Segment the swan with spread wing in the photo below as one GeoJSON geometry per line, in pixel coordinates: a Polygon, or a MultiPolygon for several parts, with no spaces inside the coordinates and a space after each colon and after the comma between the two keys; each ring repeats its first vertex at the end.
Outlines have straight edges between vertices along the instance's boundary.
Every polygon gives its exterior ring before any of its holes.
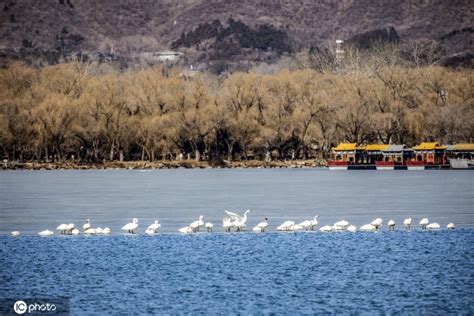
{"type": "Polygon", "coordinates": [[[251,210],[249,209],[245,211],[243,216],[241,216],[233,212],[226,210],[225,211],[229,216],[232,226],[236,228],[236,231],[240,231],[244,230],[246,221],[247,221],[247,215],[251,210]]]}

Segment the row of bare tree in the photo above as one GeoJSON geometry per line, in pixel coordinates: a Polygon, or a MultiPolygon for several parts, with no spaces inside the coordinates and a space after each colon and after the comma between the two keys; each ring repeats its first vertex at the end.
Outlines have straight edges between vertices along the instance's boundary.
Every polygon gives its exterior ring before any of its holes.
{"type": "Polygon", "coordinates": [[[409,68],[385,65],[369,73],[362,71],[339,73],[311,70],[283,71],[270,75],[251,73],[235,73],[223,79],[202,73],[190,78],[181,76],[178,69],[158,68],[126,73],[93,73],[92,68],[82,64],[62,64],[39,69],[30,68],[20,63],[14,63],[8,68],[0,70],[0,152],[6,158],[12,160],[61,160],[74,158],[86,161],[175,159],[179,157],[220,161],[224,159],[272,158],[279,159],[303,158],[327,155],[331,146],[343,141],[362,143],[370,142],[393,143],[413,145],[424,140],[436,140],[444,143],[469,142],[474,138],[474,84],[472,70],[451,70],[440,67],[409,68]]]}

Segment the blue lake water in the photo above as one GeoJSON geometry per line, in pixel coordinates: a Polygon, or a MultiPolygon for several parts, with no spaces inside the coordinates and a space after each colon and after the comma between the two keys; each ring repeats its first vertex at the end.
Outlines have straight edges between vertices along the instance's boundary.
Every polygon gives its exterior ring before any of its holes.
{"type": "Polygon", "coordinates": [[[69,297],[72,314],[88,314],[108,311],[125,314],[160,313],[232,314],[263,313],[291,314],[312,313],[345,313],[474,314],[474,183],[472,171],[379,172],[375,171],[332,172],[323,170],[253,170],[163,170],[146,172],[130,171],[22,171],[0,172],[0,298],[69,297]],[[398,224],[394,233],[384,227],[377,233],[322,233],[318,232],[276,233],[274,228],[285,220],[308,219],[319,213],[320,226],[344,219],[358,226],[369,222],[376,217],[393,218],[398,224]],[[236,210],[252,209],[247,225],[249,229],[265,216],[269,217],[270,232],[263,234],[249,232],[223,233],[220,224],[226,208],[236,210]],[[49,238],[36,237],[36,232],[46,229],[54,230],[59,223],[72,222],[81,227],[85,218],[90,218],[94,226],[110,226],[112,236],[57,236],[49,238]],[[201,213],[216,225],[216,232],[182,235],[175,233],[177,229],[196,219],[201,213]],[[422,231],[415,225],[409,233],[399,223],[410,215],[416,223],[425,216],[441,224],[441,231],[422,231]],[[120,234],[120,227],[133,217],[139,218],[140,234],[135,236],[120,234]],[[152,237],[142,234],[143,229],[156,218],[163,223],[163,233],[152,237]],[[7,236],[11,230],[21,230],[22,237],[14,238],[7,236]],[[447,222],[454,222],[457,228],[453,232],[445,229],[447,222]]]}
{"type": "Polygon", "coordinates": [[[430,314],[472,314],[474,310],[474,234],[472,229],[452,231],[423,232],[331,233],[309,233],[227,234],[223,233],[188,235],[164,234],[159,236],[61,237],[52,238],[30,237],[16,238],[0,237],[0,292],[3,297],[19,299],[33,297],[69,297],[72,314],[86,314],[110,311],[117,313],[165,313],[230,314],[267,313],[295,314],[306,313],[368,313],[372,312],[430,314]]]}
{"type": "Polygon", "coordinates": [[[8,234],[11,230],[19,230],[24,234],[34,234],[45,229],[54,230],[59,224],[72,222],[81,227],[86,218],[90,218],[93,226],[110,227],[113,233],[120,233],[120,228],[135,217],[139,219],[141,233],[155,219],[161,220],[163,232],[173,232],[195,220],[202,214],[205,220],[220,226],[226,209],[242,212],[247,209],[253,209],[246,224],[250,228],[267,216],[272,229],[285,220],[303,221],[319,213],[321,225],[332,224],[336,221],[344,219],[359,226],[380,217],[386,221],[392,217],[399,225],[406,217],[412,217],[416,224],[423,216],[444,226],[453,221],[457,227],[474,228],[474,171],[332,171],[316,169],[217,169],[195,170],[180,169],[175,170],[136,171],[132,170],[83,171],[18,171],[0,172],[0,233],[8,234]]]}

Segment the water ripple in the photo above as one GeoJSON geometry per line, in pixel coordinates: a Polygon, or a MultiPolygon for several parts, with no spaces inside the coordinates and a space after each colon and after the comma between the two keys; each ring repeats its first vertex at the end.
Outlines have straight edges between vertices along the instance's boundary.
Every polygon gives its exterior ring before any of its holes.
{"type": "Polygon", "coordinates": [[[474,230],[461,229],[454,231],[422,232],[391,232],[343,234],[293,233],[242,234],[204,233],[186,236],[166,234],[152,238],[145,236],[117,236],[90,238],[83,236],[63,238],[22,237],[18,238],[0,237],[0,297],[71,297],[71,314],[99,313],[112,310],[117,313],[166,313],[221,314],[274,313],[285,314],[344,313],[472,314],[474,310],[474,248],[473,244],[474,230]]]}

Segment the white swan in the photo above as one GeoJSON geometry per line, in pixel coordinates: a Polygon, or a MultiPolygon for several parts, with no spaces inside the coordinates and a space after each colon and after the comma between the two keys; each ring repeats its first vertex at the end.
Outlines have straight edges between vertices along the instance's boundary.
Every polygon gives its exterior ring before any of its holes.
{"type": "Polygon", "coordinates": [[[193,231],[189,226],[185,226],[185,227],[179,229],[178,231],[182,233],[189,234],[187,233],[192,233],[193,231]]]}
{"type": "Polygon", "coordinates": [[[111,233],[111,231],[109,227],[105,227],[102,232],[102,234],[107,235],[111,233]]]}
{"type": "Polygon", "coordinates": [[[268,227],[269,226],[268,219],[269,218],[265,217],[263,222],[258,223],[252,230],[256,232],[265,232],[265,231],[268,227]]]}
{"type": "Polygon", "coordinates": [[[449,230],[455,229],[455,227],[454,223],[450,223],[447,225],[447,229],[451,229],[449,230]]]}
{"type": "Polygon", "coordinates": [[[347,231],[351,232],[355,232],[357,231],[357,227],[354,225],[350,225],[347,227],[347,231]]]}
{"type": "Polygon", "coordinates": [[[75,229],[75,224],[73,223],[69,223],[68,225],[67,223],[67,228],[66,233],[70,235],[71,233],[72,235],[72,230],[75,229]]]}
{"type": "Polygon", "coordinates": [[[412,219],[411,217],[406,219],[405,219],[403,223],[404,223],[405,228],[408,230],[410,230],[412,223],[412,219]]]}
{"type": "Polygon", "coordinates": [[[362,226],[361,226],[359,230],[362,231],[375,231],[377,229],[376,226],[375,226],[371,224],[366,224],[362,226]]]}
{"type": "Polygon", "coordinates": [[[47,230],[42,231],[38,233],[38,235],[43,237],[50,236],[54,235],[54,232],[47,229],[47,230]]]}
{"type": "Polygon", "coordinates": [[[150,229],[148,227],[145,231],[146,234],[149,235],[154,235],[155,234],[155,230],[154,229],[150,229]]]}
{"type": "Polygon", "coordinates": [[[294,231],[299,231],[304,230],[304,227],[298,224],[297,224],[293,225],[293,226],[291,230],[294,231]]]}
{"type": "Polygon", "coordinates": [[[349,222],[345,220],[342,220],[337,222],[333,225],[339,229],[336,230],[344,230],[349,226],[349,222]]]}
{"type": "Polygon", "coordinates": [[[206,222],[205,225],[204,225],[208,232],[212,232],[213,231],[213,227],[214,227],[213,223],[209,222],[206,222]]]}
{"type": "Polygon", "coordinates": [[[93,235],[97,234],[97,233],[96,229],[92,228],[88,228],[90,229],[87,229],[84,233],[88,235],[93,235]]]}
{"type": "Polygon", "coordinates": [[[161,225],[158,220],[155,220],[152,224],[148,226],[147,231],[154,232],[152,233],[157,233],[161,227],[161,225]]]}
{"type": "Polygon", "coordinates": [[[234,227],[234,226],[231,219],[229,218],[224,218],[223,221],[223,227],[226,232],[230,232],[232,227],[234,227]]]}
{"type": "Polygon", "coordinates": [[[240,231],[244,229],[245,228],[245,224],[247,220],[247,215],[251,210],[249,209],[245,211],[243,216],[238,215],[238,214],[225,210],[225,212],[229,215],[232,226],[236,228],[236,231],[240,231]]]}
{"type": "Polygon", "coordinates": [[[333,227],[329,225],[325,225],[319,228],[321,229],[318,229],[322,232],[331,232],[333,228],[333,227]]]}
{"type": "Polygon", "coordinates": [[[289,231],[293,230],[295,223],[294,221],[286,221],[281,224],[281,225],[277,227],[277,231],[289,231]]]}
{"type": "Polygon", "coordinates": [[[345,229],[345,227],[341,226],[333,225],[332,228],[333,231],[344,231],[345,229]]]}
{"type": "Polygon", "coordinates": [[[79,229],[77,228],[75,228],[71,230],[71,234],[74,235],[79,235],[80,233],[79,229]]]}
{"type": "Polygon", "coordinates": [[[306,220],[302,222],[298,224],[298,225],[302,227],[306,230],[308,230],[309,229],[311,224],[311,220],[306,220]]]}
{"type": "Polygon", "coordinates": [[[429,222],[428,218],[422,218],[419,223],[419,225],[420,225],[422,229],[426,229],[428,224],[429,224],[429,222]]]}
{"type": "Polygon", "coordinates": [[[103,233],[103,229],[100,227],[98,227],[95,229],[97,235],[98,234],[102,234],[103,233]]]}
{"type": "Polygon", "coordinates": [[[440,225],[437,223],[431,223],[427,225],[426,228],[430,230],[436,230],[440,229],[440,225]]]}
{"type": "Polygon", "coordinates": [[[20,232],[18,231],[12,231],[11,234],[11,236],[15,237],[20,236],[20,232]]]}
{"type": "Polygon", "coordinates": [[[377,219],[373,220],[370,224],[374,226],[376,228],[374,229],[378,229],[382,226],[383,220],[381,218],[375,218],[377,219]]]}
{"type": "Polygon", "coordinates": [[[298,225],[303,227],[306,230],[314,230],[314,228],[318,223],[317,219],[319,216],[317,215],[313,218],[315,219],[307,220],[306,220],[298,224],[298,225]]]}
{"type": "Polygon", "coordinates": [[[138,219],[134,217],[131,223],[128,223],[121,228],[123,230],[128,232],[129,233],[134,234],[136,229],[138,228],[138,219]]]}
{"type": "Polygon", "coordinates": [[[249,209],[244,212],[244,216],[239,219],[235,220],[234,220],[233,224],[235,228],[236,226],[236,231],[243,231],[246,226],[247,216],[247,215],[251,210],[249,209]]]}
{"type": "Polygon", "coordinates": [[[203,215],[200,215],[199,219],[196,221],[192,222],[189,226],[193,231],[194,232],[199,231],[200,227],[202,227],[204,224],[203,217],[204,219],[203,215]]]}
{"type": "Polygon", "coordinates": [[[236,227],[236,232],[242,231],[244,230],[246,226],[245,223],[241,222],[235,222],[234,225],[235,229],[236,227]]]}
{"type": "Polygon", "coordinates": [[[83,231],[85,231],[91,228],[90,219],[86,219],[86,222],[83,226],[83,231]]]}
{"type": "Polygon", "coordinates": [[[68,230],[68,225],[64,223],[62,224],[61,224],[55,229],[57,230],[61,233],[59,234],[66,234],[67,228],[68,230]]]}
{"type": "Polygon", "coordinates": [[[243,217],[233,212],[227,211],[229,210],[224,210],[229,216],[232,221],[239,221],[243,219],[243,217]]]}
{"type": "Polygon", "coordinates": [[[394,231],[395,227],[395,221],[392,219],[390,219],[387,224],[387,225],[389,229],[389,230],[394,231]]]}
{"type": "Polygon", "coordinates": [[[315,226],[319,225],[318,224],[318,221],[319,215],[315,215],[313,219],[314,220],[310,220],[310,230],[314,230],[315,226]]]}

